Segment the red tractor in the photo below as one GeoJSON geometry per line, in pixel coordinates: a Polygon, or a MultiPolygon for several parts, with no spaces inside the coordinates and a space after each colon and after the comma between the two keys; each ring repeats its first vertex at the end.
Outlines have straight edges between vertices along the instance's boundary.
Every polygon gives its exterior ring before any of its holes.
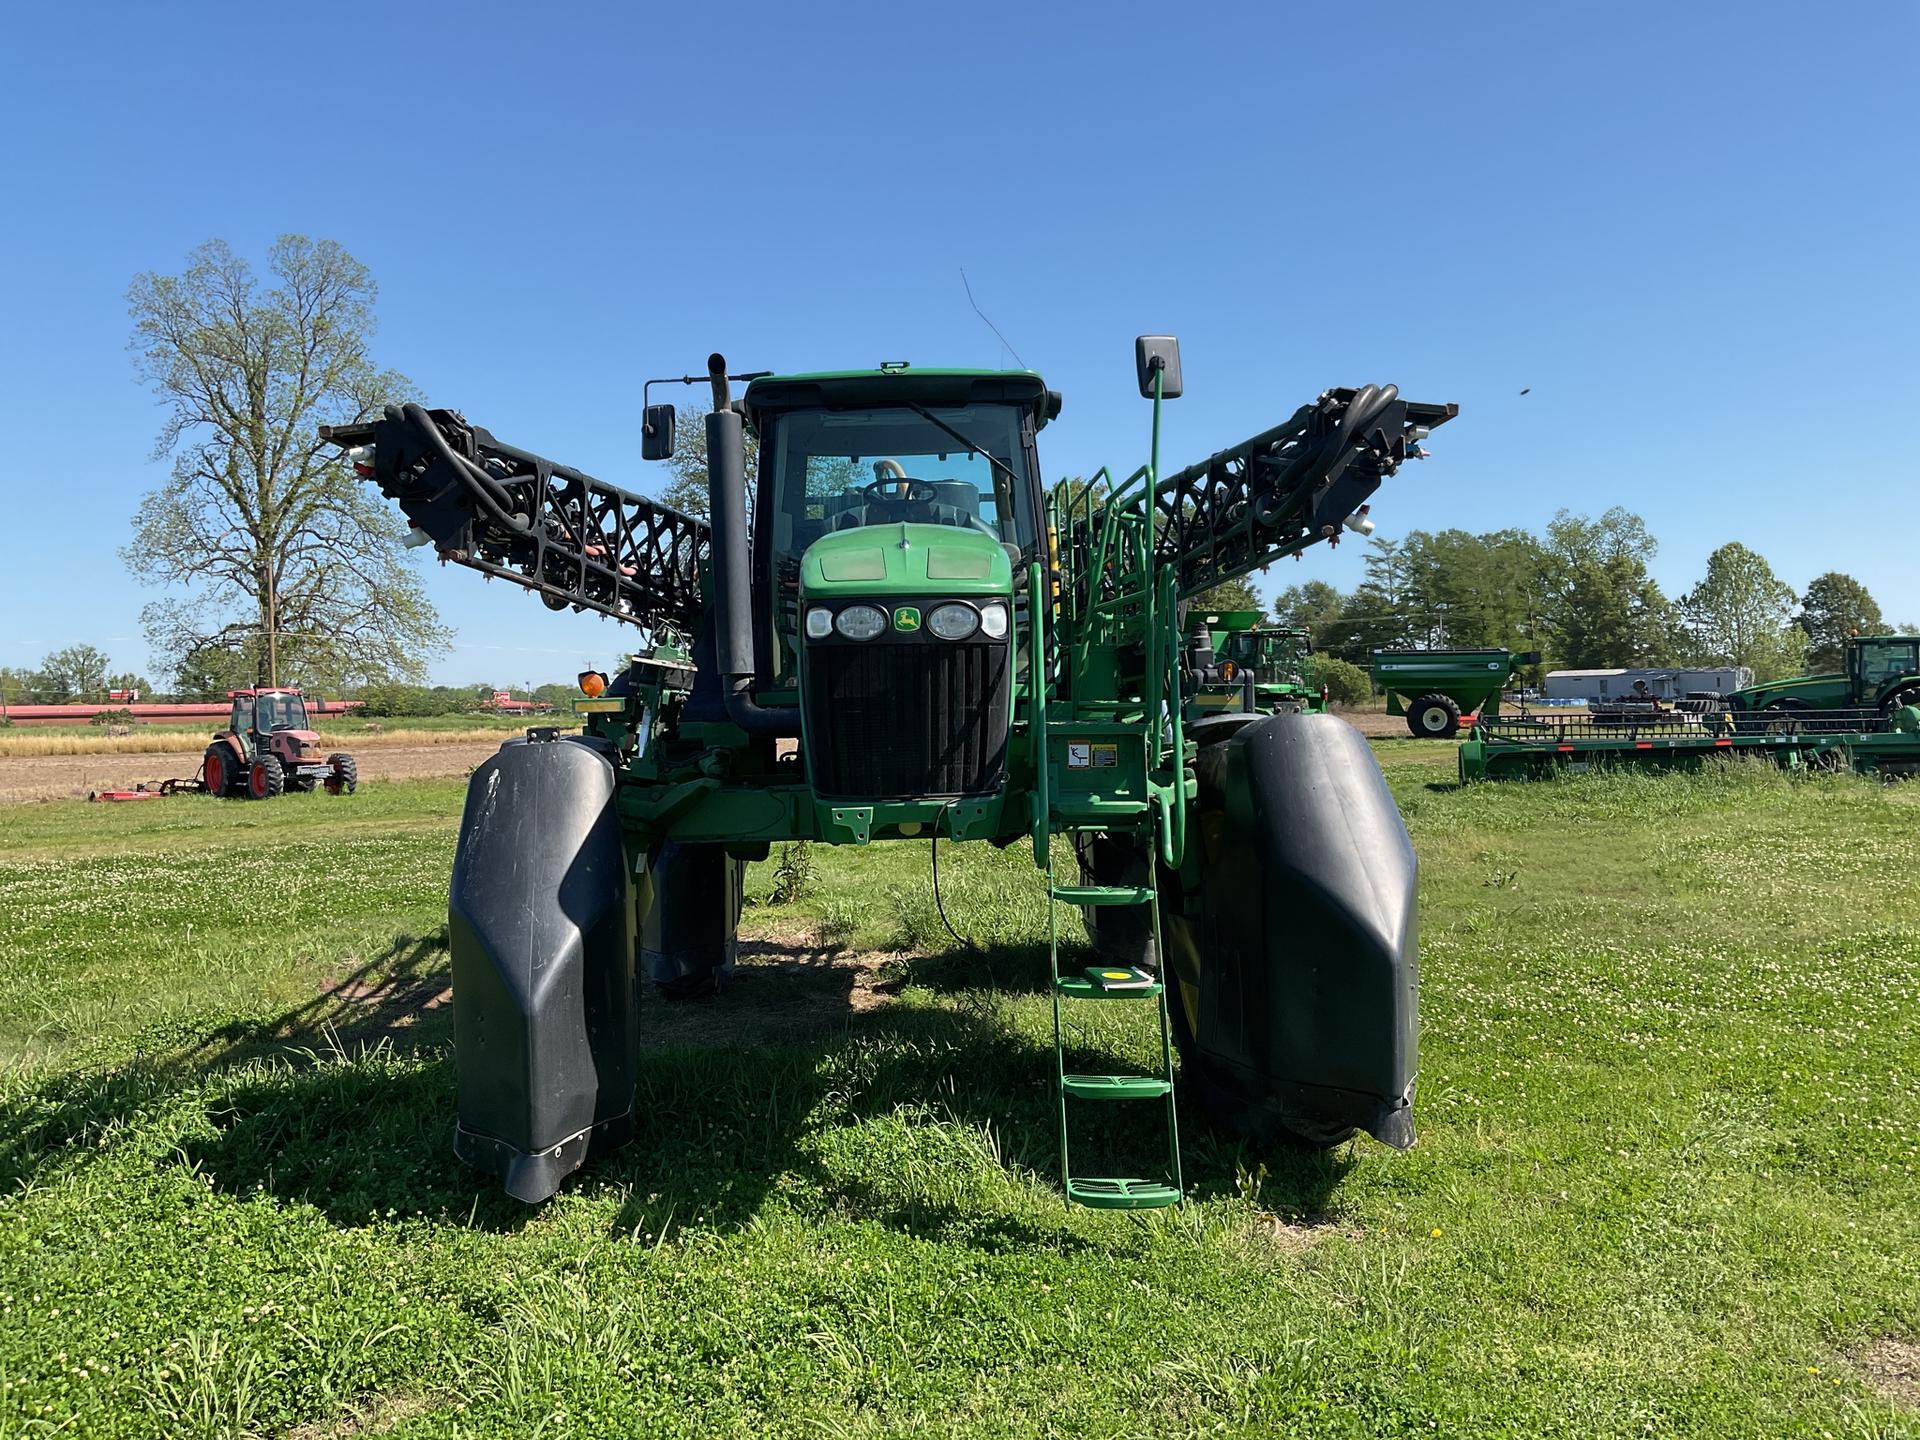
{"type": "Polygon", "coordinates": [[[268,799],[289,791],[309,791],[319,784],[331,794],[351,794],[357,787],[357,767],[350,753],[323,751],[309,723],[306,702],[298,689],[271,687],[228,692],[233,706],[227,729],[216,733],[204,756],[202,778],[208,794],[268,799]]]}

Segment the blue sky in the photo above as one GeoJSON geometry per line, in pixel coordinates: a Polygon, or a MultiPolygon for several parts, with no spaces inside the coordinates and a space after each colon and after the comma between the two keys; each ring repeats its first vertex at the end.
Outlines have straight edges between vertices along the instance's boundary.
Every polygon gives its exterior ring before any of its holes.
{"type": "MultiPolygon", "coordinates": [[[[665,479],[638,459],[640,381],[698,369],[716,347],[745,369],[1012,362],[966,301],[959,272],[1022,358],[1065,394],[1064,416],[1041,437],[1048,478],[1143,459],[1148,414],[1132,390],[1131,337],[1153,330],[1182,336],[1187,396],[1168,409],[1164,456],[1179,465],[1258,431],[1329,385],[1392,380],[1414,399],[1459,401],[1463,414],[1375,502],[1380,528],[1541,526],[1558,507],[1637,510],[1662,542],[1655,574],[1672,593],[1694,582],[1714,546],[1741,539],[1796,587],[1834,567],[1865,580],[1893,620],[1920,620],[1914,420],[1920,395],[1920,289],[1915,283],[1920,7],[1904,4],[1342,7],[473,5],[12,7],[0,25],[0,152],[11,217],[0,235],[0,426],[11,442],[7,560],[0,577],[0,665],[83,640],[144,668],[137,588],[116,561],[139,495],[166,472],[148,456],[161,416],[132,374],[124,293],[136,271],[178,268],[193,245],[214,236],[257,258],[286,230],[336,238],[381,282],[379,359],[506,439],[644,491],[665,479]]],[[[459,637],[435,678],[519,683],[609,661],[628,633],[455,570],[434,571],[428,589],[459,637]]],[[[1359,545],[1278,566],[1264,584],[1359,578],[1359,545]]]]}

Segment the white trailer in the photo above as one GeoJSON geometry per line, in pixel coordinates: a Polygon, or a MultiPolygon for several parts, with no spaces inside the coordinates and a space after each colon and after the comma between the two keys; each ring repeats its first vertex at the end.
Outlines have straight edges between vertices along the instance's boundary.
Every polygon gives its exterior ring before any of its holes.
{"type": "Polygon", "coordinates": [[[1618,700],[1648,695],[1663,700],[1676,700],[1695,693],[1725,694],[1753,683],[1752,670],[1742,666],[1699,668],[1620,668],[1549,671],[1544,682],[1544,693],[1547,699],[1582,700],[1618,700]]]}

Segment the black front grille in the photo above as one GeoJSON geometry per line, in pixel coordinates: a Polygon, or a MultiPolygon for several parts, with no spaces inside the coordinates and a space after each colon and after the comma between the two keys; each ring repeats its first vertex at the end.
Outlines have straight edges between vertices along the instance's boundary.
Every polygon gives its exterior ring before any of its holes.
{"type": "Polygon", "coordinates": [[[807,708],[808,758],[814,789],[824,798],[873,800],[972,795],[996,792],[1003,783],[1009,719],[1009,646],[1004,643],[948,643],[929,637],[906,641],[890,639],[808,645],[804,691],[807,708]]]}

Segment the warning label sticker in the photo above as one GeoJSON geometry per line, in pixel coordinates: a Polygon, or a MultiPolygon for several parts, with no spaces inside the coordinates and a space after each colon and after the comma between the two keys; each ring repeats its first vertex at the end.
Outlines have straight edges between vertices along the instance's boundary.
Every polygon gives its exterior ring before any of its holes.
{"type": "Polygon", "coordinates": [[[1093,747],[1083,742],[1069,742],[1067,749],[1067,766],[1071,769],[1092,768],[1091,752],[1093,747]]]}

